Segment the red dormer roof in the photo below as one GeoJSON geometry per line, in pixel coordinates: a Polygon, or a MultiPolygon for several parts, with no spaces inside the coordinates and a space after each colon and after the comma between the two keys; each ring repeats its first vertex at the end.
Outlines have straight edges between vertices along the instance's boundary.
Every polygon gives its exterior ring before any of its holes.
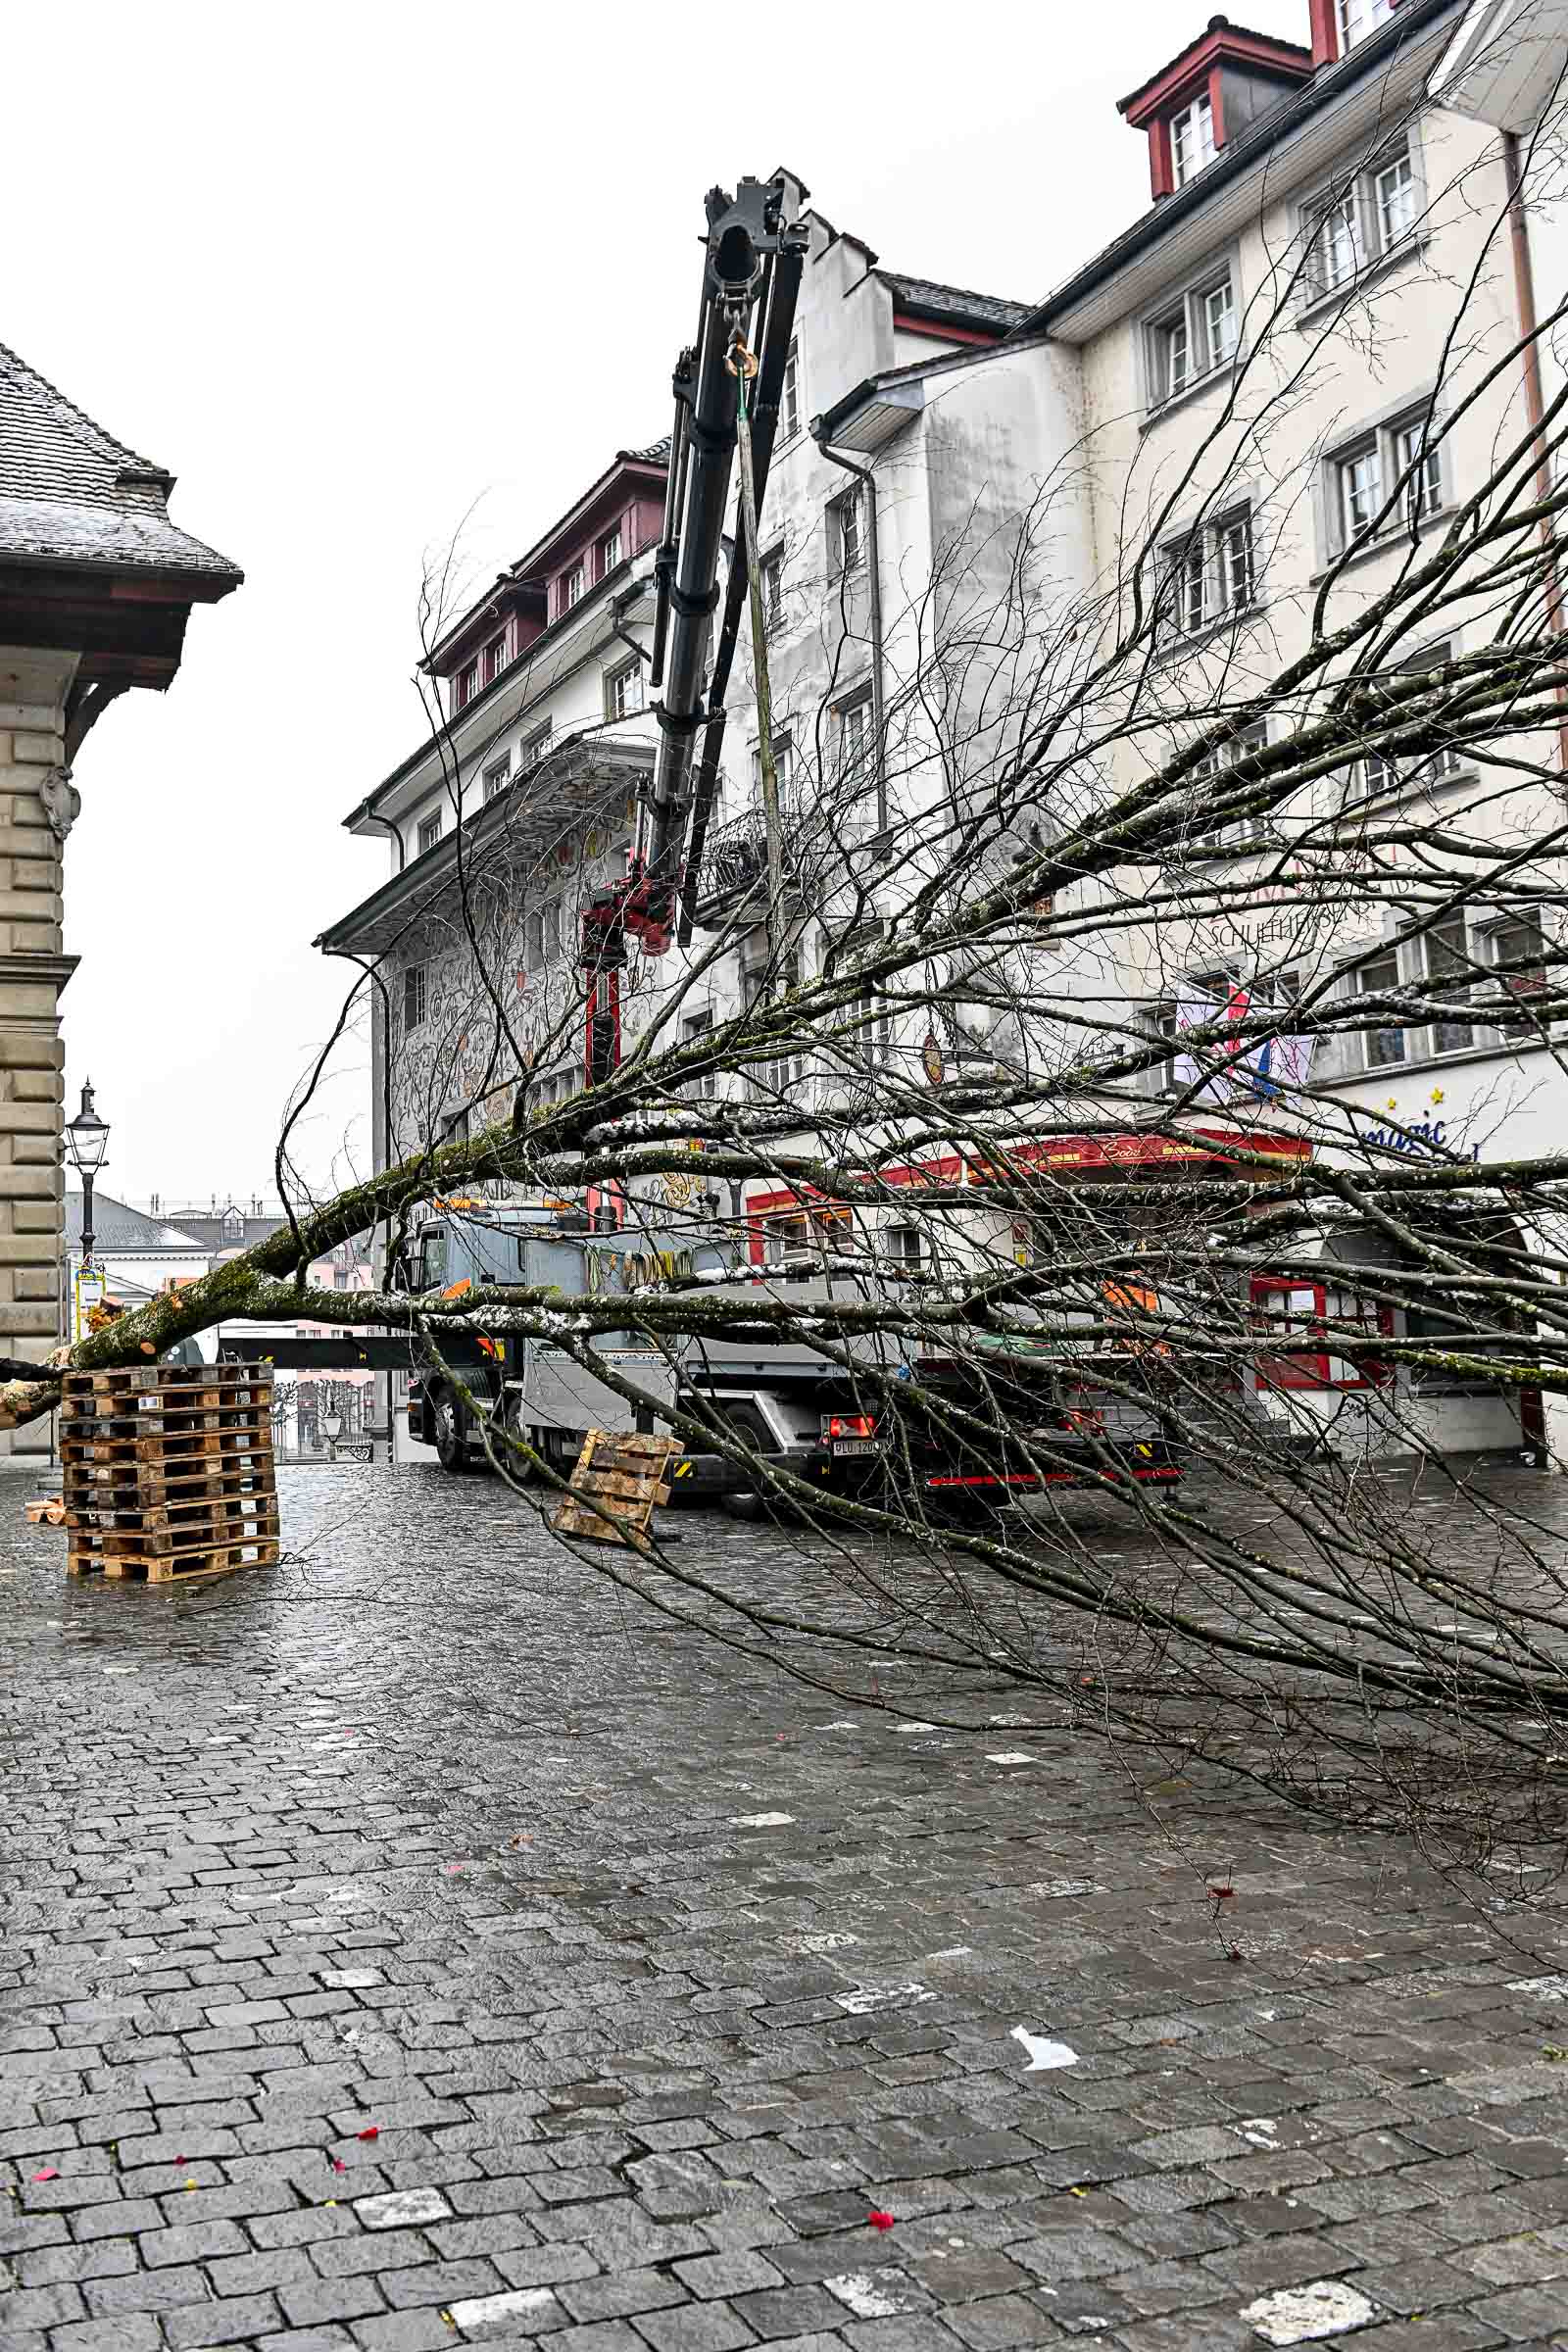
{"type": "Polygon", "coordinates": [[[1312,77],[1314,59],[1311,49],[1232,24],[1223,14],[1214,15],[1201,34],[1118,104],[1118,110],[1133,128],[1147,129],[1150,141],[1152,189],[1156,201],[1172,192],[1175,182],[1171,151],[1170,122],[1200,97],[1207,96],[1215,151],[1226,143],[1227,93],[1246,123],[1312,77]]]}

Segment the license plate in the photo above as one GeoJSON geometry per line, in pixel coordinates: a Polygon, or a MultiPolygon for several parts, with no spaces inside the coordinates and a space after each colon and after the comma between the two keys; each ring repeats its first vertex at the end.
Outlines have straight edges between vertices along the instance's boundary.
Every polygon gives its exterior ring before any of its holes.
{"type": "Polygon", "coordinates": [[[880,1454],[884,1449],[883,1441],[875,1438],[854,1438],[850,1439],[834,1439],[831,1443],[831,1450],[834,1457],[849,1456],[866,1456],[880,1454]]]}

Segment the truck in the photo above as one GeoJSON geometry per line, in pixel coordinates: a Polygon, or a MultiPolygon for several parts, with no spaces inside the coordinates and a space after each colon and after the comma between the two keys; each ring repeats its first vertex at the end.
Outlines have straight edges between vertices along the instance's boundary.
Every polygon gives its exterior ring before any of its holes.
{"type": "Polygon", "coordinates": [[[1173,1481],[1181,1465],[1147,1361],[1074,1336],[1073,1325],[1004,1342],[968,1334],[956,1349],[912,1330],[858,1333],[831,1355],[745,1321],[745,1308],[781,1301],[801,1309],[899,1295],[898,1277],[842,1250],[757,1267],[725,1231],[592,1230],[582,1212],[563,1201],[496,1203],[435,1200],[411,1219],[408,1244],[388,1273],[388,1288],[434,1300],[494,1284],[555,1289],[564,1297],[627,1298],[627,1325],[597,1338],[589,1350],[610,1373],[635,1384],[640,1402],[582,1365],[559,1340],[498,1334],[466,1344],[461,1359],[442,1347],[451,1374],[403,1352],[414,1373],[407,1408],[409,1433],[457,1475],[488,1460],[484,1429],[462,1390],[563,1474],[571,1468],[588,1428],[655,1430],[674,1408],[745,1447],[747,1461],[687,1442],[673,1477],[681,1500],[717,1496],[742,1513],[765,1508],[773,1471],[787,1471],[813,1489],[873,1499],[889,1492],[939,1510],[1007,1499],[1054,1485],[1173,1481]],[[662,1344],[637,1326],[637,1297],[691,1289],[734,1310],[722,1338],[688,1335],[662,1344]]]}

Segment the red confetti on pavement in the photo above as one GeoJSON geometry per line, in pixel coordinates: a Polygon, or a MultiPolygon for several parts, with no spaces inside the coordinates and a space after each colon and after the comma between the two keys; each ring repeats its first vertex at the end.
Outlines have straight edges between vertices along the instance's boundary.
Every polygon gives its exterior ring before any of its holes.
{"type": "Polygon", "coordinates": [[[37,2183],[49,2182],[60,2177],[56,2168],[44,2168],[32,2176],[32,2180],[37,2183]]]}
{"type": "Polygon", "coordinates": [[[369,2141],[378,2138],[378,2126],[370,2125],[358,2132],[357,2136],[361,2141],[369,2141]]]}
{"type": "Polygon", "coordinates": [[[330,2157],[329,2161],[332,2169],[338,2173],[344,2173],[347,2169],[346,2164],[335,2157],[330,2157]]]}
{"type": "Polygon", "coordinates": [[[895,2225],[895,2217],[889,2212],[874,2210],[867,2215],[868,2225],[879,2231],[891,2230],[895,2225]]]}

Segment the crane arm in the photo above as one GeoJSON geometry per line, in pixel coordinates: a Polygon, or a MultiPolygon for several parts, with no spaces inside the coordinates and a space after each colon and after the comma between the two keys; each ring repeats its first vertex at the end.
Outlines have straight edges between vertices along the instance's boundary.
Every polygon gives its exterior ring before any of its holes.
{"type": "Polygon", "coordinates": [[[682,941],[690,938],[698,864],[716,787],[725,721],[724,701],[747,591],[745,555],[736,547],[722,598],[718,583],[737,441],[736,348],[760,347],[752,428],[753,487],[760,507],[766,486],[808,238],[805,224],[785,220],[786,183],[781,175],[768,182],[744,177],[732,198],[722,189],[710,190],[699,331],[674,370],[675,416],[668,470],[663,533],[656,561],[657,601],[651,671],[660,740],[654,775],[641,794],[629,874],[619,888],[596,897],[583,911],[581,953],[587,988],[586,1076],[590,1085],[604,1081],[619,1061],[619,981],[630,936],[649,956],[667,952],[679,914],[682,941]]]}

